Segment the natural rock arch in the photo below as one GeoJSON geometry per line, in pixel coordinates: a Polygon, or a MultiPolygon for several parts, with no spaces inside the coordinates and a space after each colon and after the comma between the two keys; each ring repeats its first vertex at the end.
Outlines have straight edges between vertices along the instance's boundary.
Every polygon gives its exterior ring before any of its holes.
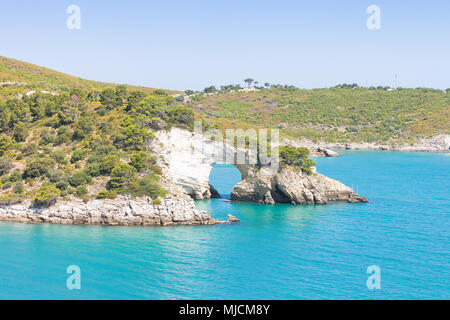
{"type": "Polygon", "coordinates": [[[157,139],[149,146],[159,154],[159,163],[169,184],[180,187],[194,199],[199,200],[212,198],[211,187],[209,183],[209,178],[213,165],[217,163],[226,163],[226,159],[233,159],[227,163],[234,164],[241,173],[242,179],[233,189],[231,196],[231,200],[237,200],[272,204],[278,202],[288,202],[294,204],[304,204],[309,203],[324,204],[331,201],[367,202],[367,199],[357,194],[351,189],[338,181],[314,172],[313,174],[306,174],[297,168],[287,167],[281,169],[274,163],[264,166],[257,164],[242,164],[236,162],[236,149],[230,146],[225,146],[222,142],[209,140],[198,134],[190,132],[184,129],[173,128],[169,131],[157,131],[157,139]]]}
{"type": "Polygon", "coordinates": [[[259,171],[256,165],[246,164],[240,164],[236,162],[236,149],[230,146],[226,146],[222,143],[206,139],[200,135],[188,131],[184,129],[173,128],[169,131],[157,131],[157,140],[150,147],[159,154],[160,158],[159,164],[162,168],[168,179],[175,184],[182,187],[193,198],[197,200],[207,199],[211,198],[211,189],[209,183],[209,177],[214,164],[223,163],[228,163],[233,165],[240,171],[242,180],[254,175],[259,171]],[[225,161],[228,159],[233,159],[233,161],[225,161]]]}

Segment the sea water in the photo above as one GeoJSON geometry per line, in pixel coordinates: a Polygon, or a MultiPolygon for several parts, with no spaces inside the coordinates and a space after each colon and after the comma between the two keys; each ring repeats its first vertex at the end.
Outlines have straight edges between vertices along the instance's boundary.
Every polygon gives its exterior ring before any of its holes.
{"type": "MultiPolygon", "coordinates": [[[[338,158],[316,158],[318,171],[350,186],[370,200],[369,204],[352,204],[340,202],[326,205],[295,206],[286,204],[270,205],[230,202],[219,199],[196,202],[197,208],[207,210],[214,218],[225,219],[229,213],[240,219],[241,223],[210,226],[142,227],[63,226],[65,225],[0,223],[0,299],[319,299],[450,299],[450,154],[380,152],[346,151],[338,158]],[[67,284],[69,266],[79,266],[81,288],[70,290],[67,284]],[[373,274],[366,271],[369,266],[377,266],[380,272],[376,273],[379,289],[366,284],[373,274]]],[[[223,165],[214,168],[209,181],[227,199],[232,186],[241,179],[236,167],[223,165]]]]}

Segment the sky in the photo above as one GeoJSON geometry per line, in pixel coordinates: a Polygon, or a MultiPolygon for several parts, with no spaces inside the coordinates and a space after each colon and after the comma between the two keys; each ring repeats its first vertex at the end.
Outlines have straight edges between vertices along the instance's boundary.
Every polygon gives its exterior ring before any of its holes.
{"type": "Polygon", "coordinates": [[[0,55],[32,63],[91,80],[138,85],[178,90],[199,90],[211,85],[243,84],[243,79],[250,77],[262,83],[266,82],[293,85],[302,88],[330,87],[340,83],[357,83],[364,86],[379,85],[395,86],[395,75],[398,74],[398,85],[402,87],[428,87],[444,89],[450,88],[450,0],[409,1],[395,0],[290,1],[286,0],[268,1],[261,0],[191,1],[166,0],[162,1],[44,0],[39,1],[3,0],[0,5],[0,55]],[[368,29],[366,23],[370,15],[366,11],[371,4],[380,7],[380,29],[368,29]],[[66,12],[70,4],[80,7],[80,29],[67,29],[67,20],[71,15],[66,12]]]}

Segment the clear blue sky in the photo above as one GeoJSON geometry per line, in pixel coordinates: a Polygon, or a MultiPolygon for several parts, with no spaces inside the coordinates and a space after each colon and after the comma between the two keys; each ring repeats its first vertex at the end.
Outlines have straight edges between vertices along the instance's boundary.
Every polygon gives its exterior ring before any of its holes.
{"type": "Polygon", "coordinates": [[[75,0],[71,1],[32,0],[2,1],[0,9],[0,55],[26,61],[92,80],[175,89],[201,89],[207,86],[242,82],[244,78],[251,77],[261,82],[291,84],[304,88],[326,87],[345,82],[356,82],[362,85],[394,85],[394,75],[398,74],[400,86],[446,88],[450,87],[450,1],[350,0],[334,1],[262,1],[209,0],[199,1],[132,1],[75,0]],[[81,30],[68,30],[66,9],[71,3],[81,7],[81,30]],[[366,8],[373,3],[381,8],[381,30],[368,30],[366,8]]]}

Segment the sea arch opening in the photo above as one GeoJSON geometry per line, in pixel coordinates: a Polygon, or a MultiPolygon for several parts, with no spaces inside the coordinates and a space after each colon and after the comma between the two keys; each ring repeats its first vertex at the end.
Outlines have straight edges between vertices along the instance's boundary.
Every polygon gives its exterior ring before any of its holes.
{"type": "Polygon", "coordinates": [[[209,184],[211,188],[211,196],[218,198],[230,199],[232,190],[236,184],[243,180],[243,177],[241,172],[235,165],[227,163],[221,164],[212,164],[212,168],[209,175],[209,184]],[[215,194],[214,190],[218,192],[215,194]]]}

